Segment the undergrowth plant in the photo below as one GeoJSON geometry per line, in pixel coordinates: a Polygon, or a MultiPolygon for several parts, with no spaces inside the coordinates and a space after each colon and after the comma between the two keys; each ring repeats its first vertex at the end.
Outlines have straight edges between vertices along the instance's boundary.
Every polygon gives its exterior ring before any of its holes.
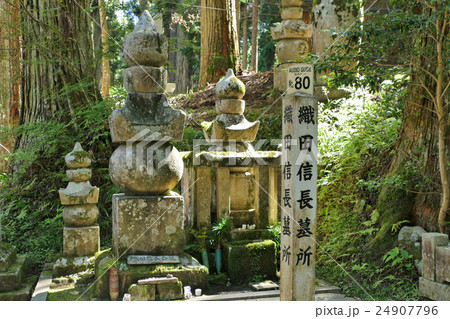
{"type": "Polygon", "coordinates": [[[374,258],[368,247],[379,226],[379,212],[372,208],[383,185],[390,182],[382,178],[392,156],[393,146],[397,139],[402,120],[403,98],[405,90],[394,82],[384,82],[382,90],[377,94],[372,95],[363,90],[354,90],[350,98],[334,101],[320,106],[319,136],[318,205],[317,237],[319,242],[317,261],[317,275],[327,279],[342,287],[345,293],[366,300],[408,300],[417,298],[416,273],[412,260],[404,251],[393,248],[383,259],[374,258]]]}
{"type": "Polygon", "coordinates": [[[64,160],[64,156],[72,150],[75,143],[80,142],[85,150],[92,154],[92,162],[91,167],[93,171],[91,184],[100,188],[100,194],[98,204],[100,215],[98,221],[101,231],[102,247],[111,245],[111,200],[112,194],[119,192],[110,181],[108,167],[113,148],[110,141],[108,122],[108,118],[112,110],[119,106],[125,95],[123,90],[113,89],[109,98],[92,105],[86,105],[75,108],[73,116],[68,123],[64,123],[57,114],[51,119],[45,123],[35,123],[31,125],[23,125],[14,131],[3,129],[0,133],[0,137],[5,137],[9,135],[27,135],[27,147],[19,148],[9,156],[11,173],[1,175],[0,200],[3,240],[12,244],[18,248],[19,253],[27,254],[35,265],[53,261],[62,251],[62,237],[64,223],[62,217],[63,207],[60,202],[58,190],[66,187],[69,181],[65,173],[66,168],[64,160]]]}

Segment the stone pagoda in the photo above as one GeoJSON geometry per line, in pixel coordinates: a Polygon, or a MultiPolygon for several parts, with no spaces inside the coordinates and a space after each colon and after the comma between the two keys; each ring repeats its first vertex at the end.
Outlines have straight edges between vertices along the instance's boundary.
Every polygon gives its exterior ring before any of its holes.
{"type": "Polygon", "coordinates": [[[83,150],[80,143],[77,142],[72,151],[65,156],[65,161],[68,168],[66,172],[69,182],[66,188],[59,190],[59,195],[62,205],[64,205],[63,214],[63,218],[65,225],[63,232],[63,257],[57,260],[54,266],[55,275],[62,275],[69,274],[85,270],[92,264],[93,258],[100,248],[100,229],[96,222],[99,215],[99,211],[97,206],[99,194],[99,188],[91,185],[90,180],[92,176],[91,161],[91,157],[90,153],[83,150]]]}
{"type": "Polygon", "coordinates": [[[218,115],[215,120],[211,123],[206,122],[203,126],[204,133],[206,140],[214,145],[213,150],[244,151],[253,149],[251,143],[255,140],[260,122],[249,122],[243,114],[245,110],[245,101],[241,99],[245,96],[245,86],[234,74],[233,69],[228,69],[226,76],[217,83],[215,93],[217,100],[215,104],[218,115]]]}
{"type": "Polygon", "coordinates": [[[303,20],[303,12],[302,5],[305,0],[281,0],[281,12],[282,22],[271,28],[272,36],[274,40],[279,41],[276,47],[276,52],[280,65],[276,66],[274,70],[274,88],[283,92],[287,89],[287,68],[295,63],[299,63],[310,51],[310,43],[313,29],[311,24],[305,24],[303,20]]]}
{"type": "Polygon", "coordinates": [[[253,225],[262,232],[271,224],[277,221],[277,201],[279,169],[281,153],[276,151],[267,152],[261,151],[256,151],[252,143],[256,137],[260,121],[250,122],[244,117],[245,105],[243,98],[245,94],[245,85],[234,75],[233,70],[229,69],[225,77],[217,83],[215,91],[216,101],[215,106],[218,114],[215,120],[211,122],[203,122],[202,125],[206,141],[209,147],[208,151],[196,151],[196,145],[193,153],[187,152],[184,157],[188,171],[181,186],[184,191],[185,202],[189,203],[186,213],[190,227],[194,226],[198,229],[209,226],[214,222],[224,217],[231,218],[234,228],[240,228],[244,225],[253,225]]]}
{"type": "Polygon", "coordinates": [[[114,264],[118,269],[119,283],[119,294],[130,293],[132,300],[155,300],[155,295],[164,300],[182,298],[182,285],[203,288],[207,288],[208,269],[202,266],[190,256],[184,253],[185,241],[185,233],[184,198],[173,191],[182,177],[184,169],[183,159],[177,149],[169,143],[182,140],[186,115],[183,111],[174,109],[170,106],[166,96],[167,72],[163,66],[168,61],[168,40],[159,33],[149,11],[144,11],[133,31],[124,38],[123,56],[128,68],[124,70],[124,85],[128,94],[123,108],[113,111],[109,121],[112,139],[118,146],[110,160],[110,178],[122,193],[114,194],[112,199],[114,264]]]}
{"type": "Polygon", "coordinates": [[[110,160],[110,178],[122,193],[113,195],[113,250],[116,258],[132,255],[178,255],[183,253],[185,242],[184,232],[183,197],[172,191],[181,179],[184,167],[182,158],[177,149],[168,142],[181,141],[186,116],[185,112],[171,108],[164,92],[167,81],[167,71],[162,67],[168,61],[168,40],[159,33],[149,11],[144,11],[133,31],[125,37],[123,47],[124,52],[123,57],[128,67],[124,72],[124,85],[128,95],[123,108],[115,110],[110,116],[110,126],[112,141],[118,145],[110,160]]]}

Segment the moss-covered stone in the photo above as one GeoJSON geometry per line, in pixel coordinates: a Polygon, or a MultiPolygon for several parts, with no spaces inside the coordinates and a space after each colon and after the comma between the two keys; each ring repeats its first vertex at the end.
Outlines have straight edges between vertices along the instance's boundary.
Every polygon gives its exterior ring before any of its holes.
{"type": "Polygon", "coordinates": [[[174,300],[181,299],[183,296],[183,285],[181,281],[177,281],[176,283],[172,283],[158,284],[156,288],[159,301],[160,300],[174,300]]]}
{"type": "Polygon", "coordinates": [[[237,283],[248,282],[255,276],[261,276],[270,279],[276,279],[276,243],[270,240],[266,240],[260,242],[242,241],[227,243],[224,250],[225,254],[225,264],[226,270],[232,282],[237,283]]]}
{"type": "Polygon", "coordinates": [[[231,240],[234,241],[257,240],[262,238],[262,234],[267,230],[265,229],[247,229],[243,230],[237,229],[239,230],[233,230],[231,233],[231,240]]]}
{"type": "Polygon", "coordinates": [[[95,257],[89,257],[86,256],[82,257],[62,257],[58,259],[55,263],[53,267],[54,276],[57,277],[66,275],[73,274],[85,271],[89,269],[93,269],[95,257]]]}
{"type": "Polygon", "coordinates": [[[413,201],[413,195],[401,189],[390,188],[383,191],[379,196],[377,208],[381,215],[381,225],[380,229],[370,244],[371,252],[377,257],[382,255],[395,246],[395,241],[396,239],[392,232],[392,226],[397,222],[408,219],[412,209],[413,201]]]}
{"type": "MultiPolygon", "coordinates": [[[[126,261],[121,261],[116,265],[119,269],[119,290],[121,295],[127,291],[128,287],[137,282],[138,280],[153,277],[166,277],[169,273],[176,277],[186,286],[190,286],[196,288],[207,289],[209,272],[205,266],[197,265],[199,262],[188,265],[186,263],[175,265],[177,264],[155,265],[135,265],[131,266],[126,263],[126,261]]],[[[194,259],[185,253],[179,260],[186,259],[194,259]]]]}
{"type": "Polygon", "coordinates": [[[95,277],[96,281],[95,286],[95,293],[97,297],[104,299],[109,299],[109,269],[114,266],[115,260],[110,248],[95,254],[95,277]]]}
{"type": "Polygon", "coordinates": [[[134,301],[154,301],[156,298],[156,289],[155,285],[142,285],[132,284],[128,289],[128,293],[131,294],[131,300],[134,301]]]}
{"type": "Polygon", "coordinates": [[[31,292],[34,286],[32,283],[24,283],[20,288],[20,289],[13,291],[0,293],[0,301],[29,301],[31,298],[31,292]]]}
{"type": "Polygon", "coordinates": [[[7,271],[10,266],[15,262],[16,258],[16,248],[8,243],[0,242],[0,272],[4,272],[7,271]]]}
{"type": "Polygon", "coordinates": [[[0,272],[0,292],[7,292],[14,291],[20,288],[22,281],[23,275],[28,265],[28,259],[24,256],[19,256],[15,262],[9,268],[6,272],[0,272]]]}

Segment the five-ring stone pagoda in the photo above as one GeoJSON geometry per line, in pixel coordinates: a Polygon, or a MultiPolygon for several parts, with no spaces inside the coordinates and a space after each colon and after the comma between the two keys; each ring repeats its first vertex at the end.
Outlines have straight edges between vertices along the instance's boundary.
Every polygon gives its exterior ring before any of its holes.
{"type": "Polygon", "coordinates": [[[128,93],[124,107],[113,112],[110,118],[110,126],[112,141],[118,145],[110,160],[110,178],[122,193],[113,195],[113,251],[117,258],[132,255],[146,255],[157,256],[182,254],[185,244],[184,228],[183,197],[172,191],[182,177],[184,165],[179,151],[168,142],[181,141],[186,115],[183,111],[174,109],[170,106],[164,93],[167,81],[167,71],[162,67],[168,61],[168,40],[159,33],[149,12],[145,11],[140,18],[134,30],[124,38],[123,57],[128,67],[124,72],[124,85],[128,93]]]}

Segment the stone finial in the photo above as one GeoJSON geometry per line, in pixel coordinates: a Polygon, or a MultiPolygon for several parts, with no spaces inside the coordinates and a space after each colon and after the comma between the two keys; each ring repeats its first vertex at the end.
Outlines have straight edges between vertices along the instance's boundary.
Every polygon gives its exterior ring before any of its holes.
{"type": "Polygon", "coordinates": [[[83,150],[81,145],[78,141],[74,147],[72,151],[65,156],[65,160],[67,167],[72,169],[75,168],[85,168],[90,166],[91,162],[91,154],[83,150]]]}
{"type": "Polygon", "coordinates": [[[163,66],[168,60],[168,40],[158,32],[156,25],[148,11],[144,11],[139,20],[135,28],[132,32],[125,36],[123,46],[124,51],[123,56],[124,60],[128,66],[133,66],[137,65],[155,67],[163,66]]]}
{"type": "Polygon", "coordinates": [[[242,99],[245,94],[245,86],[242,81],[239,80],[235,75],[232,69],[228,69],[226,76],[219,81],[216,86],[215,92],[215,96],[220,99],[242,99]]]}
{"type": "Polygon", "coordinates": [[[153,32],[158,33],[158,31],[155,23],[149,11],[145,10],[142,14],[139,20],[134,29],[134,31],[144,30],[153,32]]]}

